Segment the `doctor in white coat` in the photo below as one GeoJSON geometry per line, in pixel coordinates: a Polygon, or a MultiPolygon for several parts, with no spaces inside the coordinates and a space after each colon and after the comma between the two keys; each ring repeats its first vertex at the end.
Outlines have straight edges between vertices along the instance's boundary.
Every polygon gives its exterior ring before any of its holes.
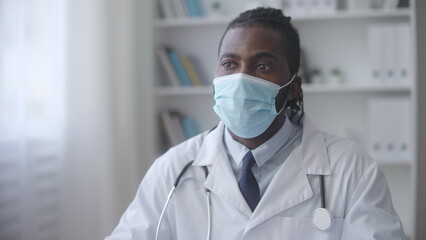
{"type": "Polygon", "coordinates": [[[300,79],[297,75],[300,58],[299,38],[297,32],[280,10],[268,8],[260,8],[244,12],[230,23],[219,44],[219,55],[214,82],[215,111],[222,121],[211,131],[203,133],[172,148],[154,162],[141,183],[135,198],[124,213],[119,223],[107,240],[144,240],[155,239],[158,226],[158,239],[198,240],[203,239],[227,240],[242,239],[246,240],[273,239],[406,239],[399,218],[394,209],[386,179],[376,162],[354,143],[317,129],[303,113],[303,98],[300,79]],[[315,210],[321,207],[327,209],[332,220],[322,227],[314,222],[315,210]],[[184,172],[159,225],[159,220],[170,190],[184,167],[193,160],[189,168],[184,172]],[[206,202],[206,192],[210,197],[211,208],[206,202]]]}

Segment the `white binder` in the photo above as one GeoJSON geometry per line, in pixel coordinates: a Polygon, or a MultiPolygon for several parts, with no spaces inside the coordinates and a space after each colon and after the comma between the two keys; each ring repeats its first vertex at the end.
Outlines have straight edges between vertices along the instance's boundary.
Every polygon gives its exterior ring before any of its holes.
{"type": "Polygon", "coordinates": [[[396,42],[396,35],[395,26],[392,24],[383,24],[382,27],[383,34],[382,37],[382,43],[384,46],[384,52],[382,62],[383,60],[384,74],[384,84],[394,85],[396,82],[397,56],[396,52],[397,47],[396,42]]]}
{"type": "Polygon", "coordinates": [[[381,25],[373,24],[368,26],[367,30],[368,54],[368,59],[370,68],[369,71],[370,80],[373,85],[381,85],[384,81],[383,62],[382,62],[384,51],[384,45],[382,42],[382,30],[381,25]]]}
{"type": "Polygon", "coordinates": [[[407,84],[411,81],[412,75],[411,66],[412,68],[411,58],[412,54],[411,47],[411,39],[410,28],[408,23],[401,23],[395,25],[396,38],[396,67],[397,65],[396,72],[396,81],[401,84],[407,84]]]}

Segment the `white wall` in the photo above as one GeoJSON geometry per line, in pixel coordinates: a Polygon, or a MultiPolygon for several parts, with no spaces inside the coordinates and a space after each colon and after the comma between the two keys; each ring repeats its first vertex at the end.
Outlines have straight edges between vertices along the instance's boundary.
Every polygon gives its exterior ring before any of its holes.
{"type": "Polygon", "coordinates": [[[426,10],[426,1],[416,1],[416,10],[417,34],[417,46],[416,53],[417,51],[418,74],[417,91],[418,103],[417,110],[418,117],[417,121],[418,151],[418,161],[417,176],[418,180],[417,185],[417,218],[416,216],[417,224],[417,228],[416,239],[426,239],[426,205],[425,207],[426,199],[426,178],[425,174],[426,170],[426,124],[426,70],[425,66],[426,60],[426,18],[425,14],[426,10]]]}

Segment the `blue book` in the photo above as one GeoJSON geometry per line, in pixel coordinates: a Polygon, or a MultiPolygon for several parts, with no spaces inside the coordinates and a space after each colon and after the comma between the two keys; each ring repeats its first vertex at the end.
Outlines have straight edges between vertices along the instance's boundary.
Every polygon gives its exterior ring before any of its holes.
{"type": "Polygon", "coordinates": [[[186,6],[189,17],[194,17],[196,16],[196,12],[195,12],[196,10],[194,8],[193,0],[185,0],[185,6],[186,6]]]}
{"type": "Polygon", "coordinates": [[[195,136],[200,133],[199,129],[196,123],[192,120],[188,118],[184,117],[182,117],[181,121],[182,125],[185,135],[187,138],[191,138],[191,137],[195,136]]]}
{"type": "Polygon", "coordinates": [[[191,0],[193,4],[193,8],[195,9],[195,16],[199,17],[204,16],[203,7],[202,9],[201,1],[199,0],[191,0]]]}
{"type": "Polygon", "coordinates": [[[175,70],[178,76],[178,77],[182,84],[182,86],[192,86],[191,80],[190,79],[187,73],[184,68],[179,56],[177,52],[172,49],[167,49],[167,53],[171,63],[172,63],[173,67],[175,70]]]}
{"type": "Polygon", "coordinates": [[[203,16],[203,13],[201,5],[200,0],[185,0],[185,4],[186,6],[190,17],[199,17],[203,16]]]}

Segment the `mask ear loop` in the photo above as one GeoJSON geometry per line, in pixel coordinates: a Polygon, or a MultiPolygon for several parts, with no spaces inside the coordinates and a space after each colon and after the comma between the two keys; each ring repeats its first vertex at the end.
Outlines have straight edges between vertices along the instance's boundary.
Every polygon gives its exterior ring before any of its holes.
{"type": "MultiPolygon", "coordinates": [[[[279,91],[284,88],[290,85],[296,77],[297,75],[298,74],[294,74],[292,78],[291,78],[289,82],[284,85],[280,87],[278,91],[279,91]]],[[[285,108],[287,104],[288,100],[287,97],[289,96],[287,96],[283,105],[279,112],[276,114],[278,115],[282,114],[281,113],[285,108]]]]}

